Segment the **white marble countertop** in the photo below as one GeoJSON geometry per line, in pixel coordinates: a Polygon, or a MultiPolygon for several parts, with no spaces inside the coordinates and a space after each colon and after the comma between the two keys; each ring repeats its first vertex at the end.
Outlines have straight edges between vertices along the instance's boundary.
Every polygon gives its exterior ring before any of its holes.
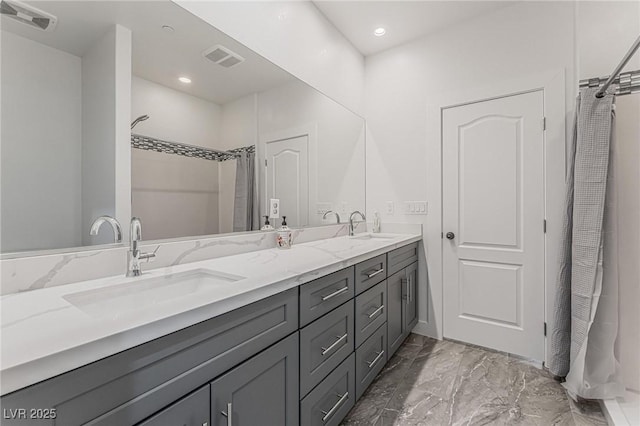
{"type": "Polygon", "coordinates": [[[290,250],[270,249],[163,268],[144,273],[142,277],[126,278],[122,275],[9,295],[0,298],[1,312],[1,337],[0,394],[3,395],[125,350],[262,299],[394,249],[421,239],[422,234],[384,234],[388,238],[356,239],[344,236],[295,245],[290,250]],[[76,293],[196,269],[204,269],[244,277],[244,279],[171,299],[165,302],[155,302],[113,315],[106,313],[90,315],[67,301],[64,297],[76,293]]]}

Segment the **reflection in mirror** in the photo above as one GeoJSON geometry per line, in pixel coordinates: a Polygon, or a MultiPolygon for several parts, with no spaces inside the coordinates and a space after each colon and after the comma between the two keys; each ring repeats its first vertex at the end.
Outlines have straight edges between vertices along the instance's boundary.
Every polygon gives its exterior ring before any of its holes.
{"type": "MultiPolygon", "coordinates": [[[[103,215],[118,219],[126,239],[131,215],[142,218],[144,240],[153,240],[259,230],[271,198],[280,199],[280,216],[285,215],[291,228],[336,222],[334,214],[321,219],[327,210],[337,211],[344,219],[350,210],[364,209],[364,120],[172,2],[70,2],[46,1],[26,3],[57,17],[55,28],[47,32],[2,16],[2,196],[1,248],[3,253],[113,243],[116,227],[103,225],[95,236],[89,233],[94,220],[103,215]]],[[[271,220],[276,227],[282,219],[271,220]]]]}

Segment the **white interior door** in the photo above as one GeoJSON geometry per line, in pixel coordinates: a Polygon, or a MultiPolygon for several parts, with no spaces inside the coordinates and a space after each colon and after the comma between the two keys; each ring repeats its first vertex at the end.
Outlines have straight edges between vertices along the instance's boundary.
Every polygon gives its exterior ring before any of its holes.
{"type": "Polygon", "coordinates": [[[544,360],[544,181],[543,94],[541,90],[447,109],[443,111],[443,246],[444,336],[538,360],[544,360]]]}
{"type": "Polygon", "coordinates": [[[267,202],[272,198],[280,198],[280,215],[287,216],[287,223],[291,228],[309,225],[309,174],[308,135],[295,137],[281,140],[267,141],[265,150],[266,168],[267,202]]]}

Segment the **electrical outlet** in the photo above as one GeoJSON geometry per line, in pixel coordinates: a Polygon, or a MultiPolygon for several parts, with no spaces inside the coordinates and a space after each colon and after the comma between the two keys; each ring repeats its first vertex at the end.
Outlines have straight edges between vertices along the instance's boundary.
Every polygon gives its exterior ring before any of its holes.
{"type": "Polygon", "coordinates": [[[388,201],[387,204],[387,214],[392,216],[394,213],[395,208],[394,203],[393,201],[388,201]]]}
{"type": "Polygon", "coordinates": [[[278,199],[270,199],[269,216],[271,218],[278,218],[281,216],[279,215],[280,209],[280,200],[278,199]]]}

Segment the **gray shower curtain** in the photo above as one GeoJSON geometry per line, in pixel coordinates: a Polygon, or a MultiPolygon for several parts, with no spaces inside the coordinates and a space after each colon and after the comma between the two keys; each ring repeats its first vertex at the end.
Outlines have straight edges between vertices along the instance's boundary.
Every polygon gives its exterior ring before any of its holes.
{"type": "Polygon", "coordinates": [[[603,267],[615,269],[615,252],[603,248],[608,239],[603,233],[603,222],[615,225],[615,197],[611,188],[613,171],[611,149],[613,145],[614,113],[614,96],[610,93],[599,99],[594,96],[598,88],[581,89],[577,102],[573,136],[569,149],[569,161],[566,179],[566,194],[563,230],[553,327],[550,340],[551,350],[549,369],[555,376],[566,377],[565,386],[573,397],[593,399],[612,398],[623,394],[620,369],[614,353],[614,345],[617,334],[617,274],[608,274],[608,280],[603,283],[603,267]],[[614,255],[607,264],[603,254],[614,255]]]}
{"type": "Polygon", "coordinates": [[[233,227],[233,232],[255,230],[259,229],[259,217],[255,175],[255,154],[251,152],[241,152],[236,161],[236,175],[234,204],[233,227]]]}

